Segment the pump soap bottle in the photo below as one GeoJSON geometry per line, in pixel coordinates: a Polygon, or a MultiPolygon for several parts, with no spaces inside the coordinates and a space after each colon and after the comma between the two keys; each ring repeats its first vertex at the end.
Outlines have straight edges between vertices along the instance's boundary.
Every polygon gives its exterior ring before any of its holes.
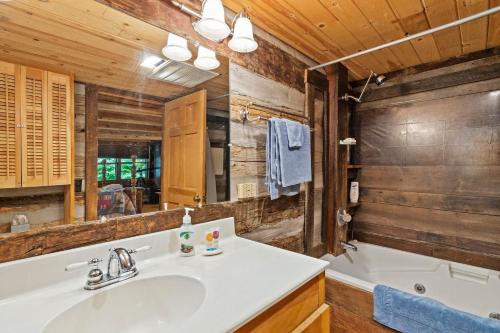
{"type": "Polygon", "coordinates": [[[180,246],[180,250],[179,254],[184,257],[195,256],[194,239],[194,229],[191,223],[191,217],[188,213],[195,210],[191,208],[185,208],[185,215],[183,218],[183,223],[179,230],[180,246]]]}

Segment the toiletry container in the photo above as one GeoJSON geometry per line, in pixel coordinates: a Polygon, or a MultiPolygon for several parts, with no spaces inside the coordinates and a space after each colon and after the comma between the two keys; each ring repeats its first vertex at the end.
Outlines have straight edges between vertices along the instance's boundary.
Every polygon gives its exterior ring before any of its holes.
{"type": "Polygon", "coordinates": [[[195,255],[194,240],[194,229],[191,222],[191,217],[188,213],[195,210],[191,208],[185,208],[185,215],[183,218],[183,223],[179,231],[180,246],[180,250],[179,255],[187,257],[195,255]]]}
{"type": "Polygon", "coordinates": [[[353,181],[352,183],[351,181],[350,192],[350,202],[353,203],[357,203],[359,198],[359,182],[357,182],[353,181]]]}

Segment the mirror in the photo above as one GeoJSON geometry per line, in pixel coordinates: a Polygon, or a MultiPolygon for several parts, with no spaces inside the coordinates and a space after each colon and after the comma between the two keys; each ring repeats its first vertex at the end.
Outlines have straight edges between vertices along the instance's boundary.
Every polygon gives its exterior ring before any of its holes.
{"type": "MultiPolygon", "coordinates": [[[[0,233],[22,230],[24,215],[32,230],[65,223],[65,198],[71,183],[75,191],[74,221],[92,220],[229,200],[229,59],[217,55],[220,66],[206,71],[195,66],[199,45],[188,40],[187,47],[193,56],[189,61],[179,62],[168,59],[162,53],[169,36],[168,32],[94,1],[73,2],[63,5],[46,2],[13,2],[0,4],[4,19],[0,24],[0,38],[4,51],[0,56],[0,69],[7,68],[0,75],[10,75],[24,85],[14,88],[24,102],[15,106],[15,110],[31,107],[27,117],[28,127],[13,139],[17,149],[30,148],[30,134],[34,143],[40,141],[39,151],[34,147],[32,167],[29,154],[21,157],[13,172],[3,167],[8,177],[12,173],[12,179],[3,176],[0,164],[0,233]],[[55,103],[75,103],[73,112],[54,114],[55,103]],[[63,96],[58,75],[68,79],[63,96]],[[73,118],[74,123],[55,135],[54,126],[64,128],[73,118]],[[34,122],[40,117],[40,126],[29,127],[30,118],[34,122]],[[39,101],[29,96],[32,91],[40,92],[39,101]],[[66,174],[60,179],[52,176],[62,170],[66,174]],[[13,229],[12,222],[16,217],[19,227],[13,229]],[[74,157],[64,152],[71,147],[74,157]],[[78,14],[66,16],[68,10],[78,14]],[[52,148],[61,140],[60,148],[52,148]]],[[[7,147],[0,142],[0,154],[7,147]]]]}

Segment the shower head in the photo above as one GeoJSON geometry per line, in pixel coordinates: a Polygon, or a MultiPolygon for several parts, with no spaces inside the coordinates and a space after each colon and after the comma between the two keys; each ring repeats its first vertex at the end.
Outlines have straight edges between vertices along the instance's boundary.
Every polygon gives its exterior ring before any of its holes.
{"type": "Polygon", "coordinates": [[[350,99],[354,100],[355,102],[360,103],[363,95],[366,89],[372,78],[373,76],[375,79],[375,83],[379,86],[383,85],[383,84],[386,79],[385,75],[380,75],[370,70],[370,74],[366,81],[366,82],[358,98],[350,95],[346,93],[339,99],[346,101],[350,99]]]}
{"type": "Polygon", "coordinates": [[[375,84],[376,82],[377,86],[379,86],[383,85],[386,78],[384,75],[379,75],[375,73],[374,72],[375,80],[375,84]]]}

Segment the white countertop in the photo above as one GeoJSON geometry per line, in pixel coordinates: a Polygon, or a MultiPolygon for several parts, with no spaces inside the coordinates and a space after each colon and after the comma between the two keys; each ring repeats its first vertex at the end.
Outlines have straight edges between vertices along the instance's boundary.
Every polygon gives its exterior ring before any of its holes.
{"type": "MultiPolygon", "coordinates": [[[[195,257],[179,257],[176,250],[178,248],[177,229],[96,245],[8,263],[0,264],[0,325],[2,333],[39,333],[55,317],[72,306],[96,294],[130,282],[153,277],[171,275],[181,275],[198,279],[206,289],[206,294],[201,306],[177,332],[230,332],[240,327],[298,288],[310,279],[324,271],[329,262],[287,251],[238,237],[234,235],[234,221],[232,218],[195,225],[199,243],[204,230],[216,226],[220,226],[222,237],[220,244],[224,251],[221,255],[209,257],[202,256],[199,248],[195,257]],[[144,245],[153,245],[153,251],[137,254],[136,261],[140,272],[137,277],[94,291],[85,291],[83,287],[88,269],[68,273],[63,270],[67,264],[100,255],[106,260],[105,255],[110,246],[138,247],[144,245]]],[[[105,265],[101,265],[101,269],[105,270],[105,265]]]]}

